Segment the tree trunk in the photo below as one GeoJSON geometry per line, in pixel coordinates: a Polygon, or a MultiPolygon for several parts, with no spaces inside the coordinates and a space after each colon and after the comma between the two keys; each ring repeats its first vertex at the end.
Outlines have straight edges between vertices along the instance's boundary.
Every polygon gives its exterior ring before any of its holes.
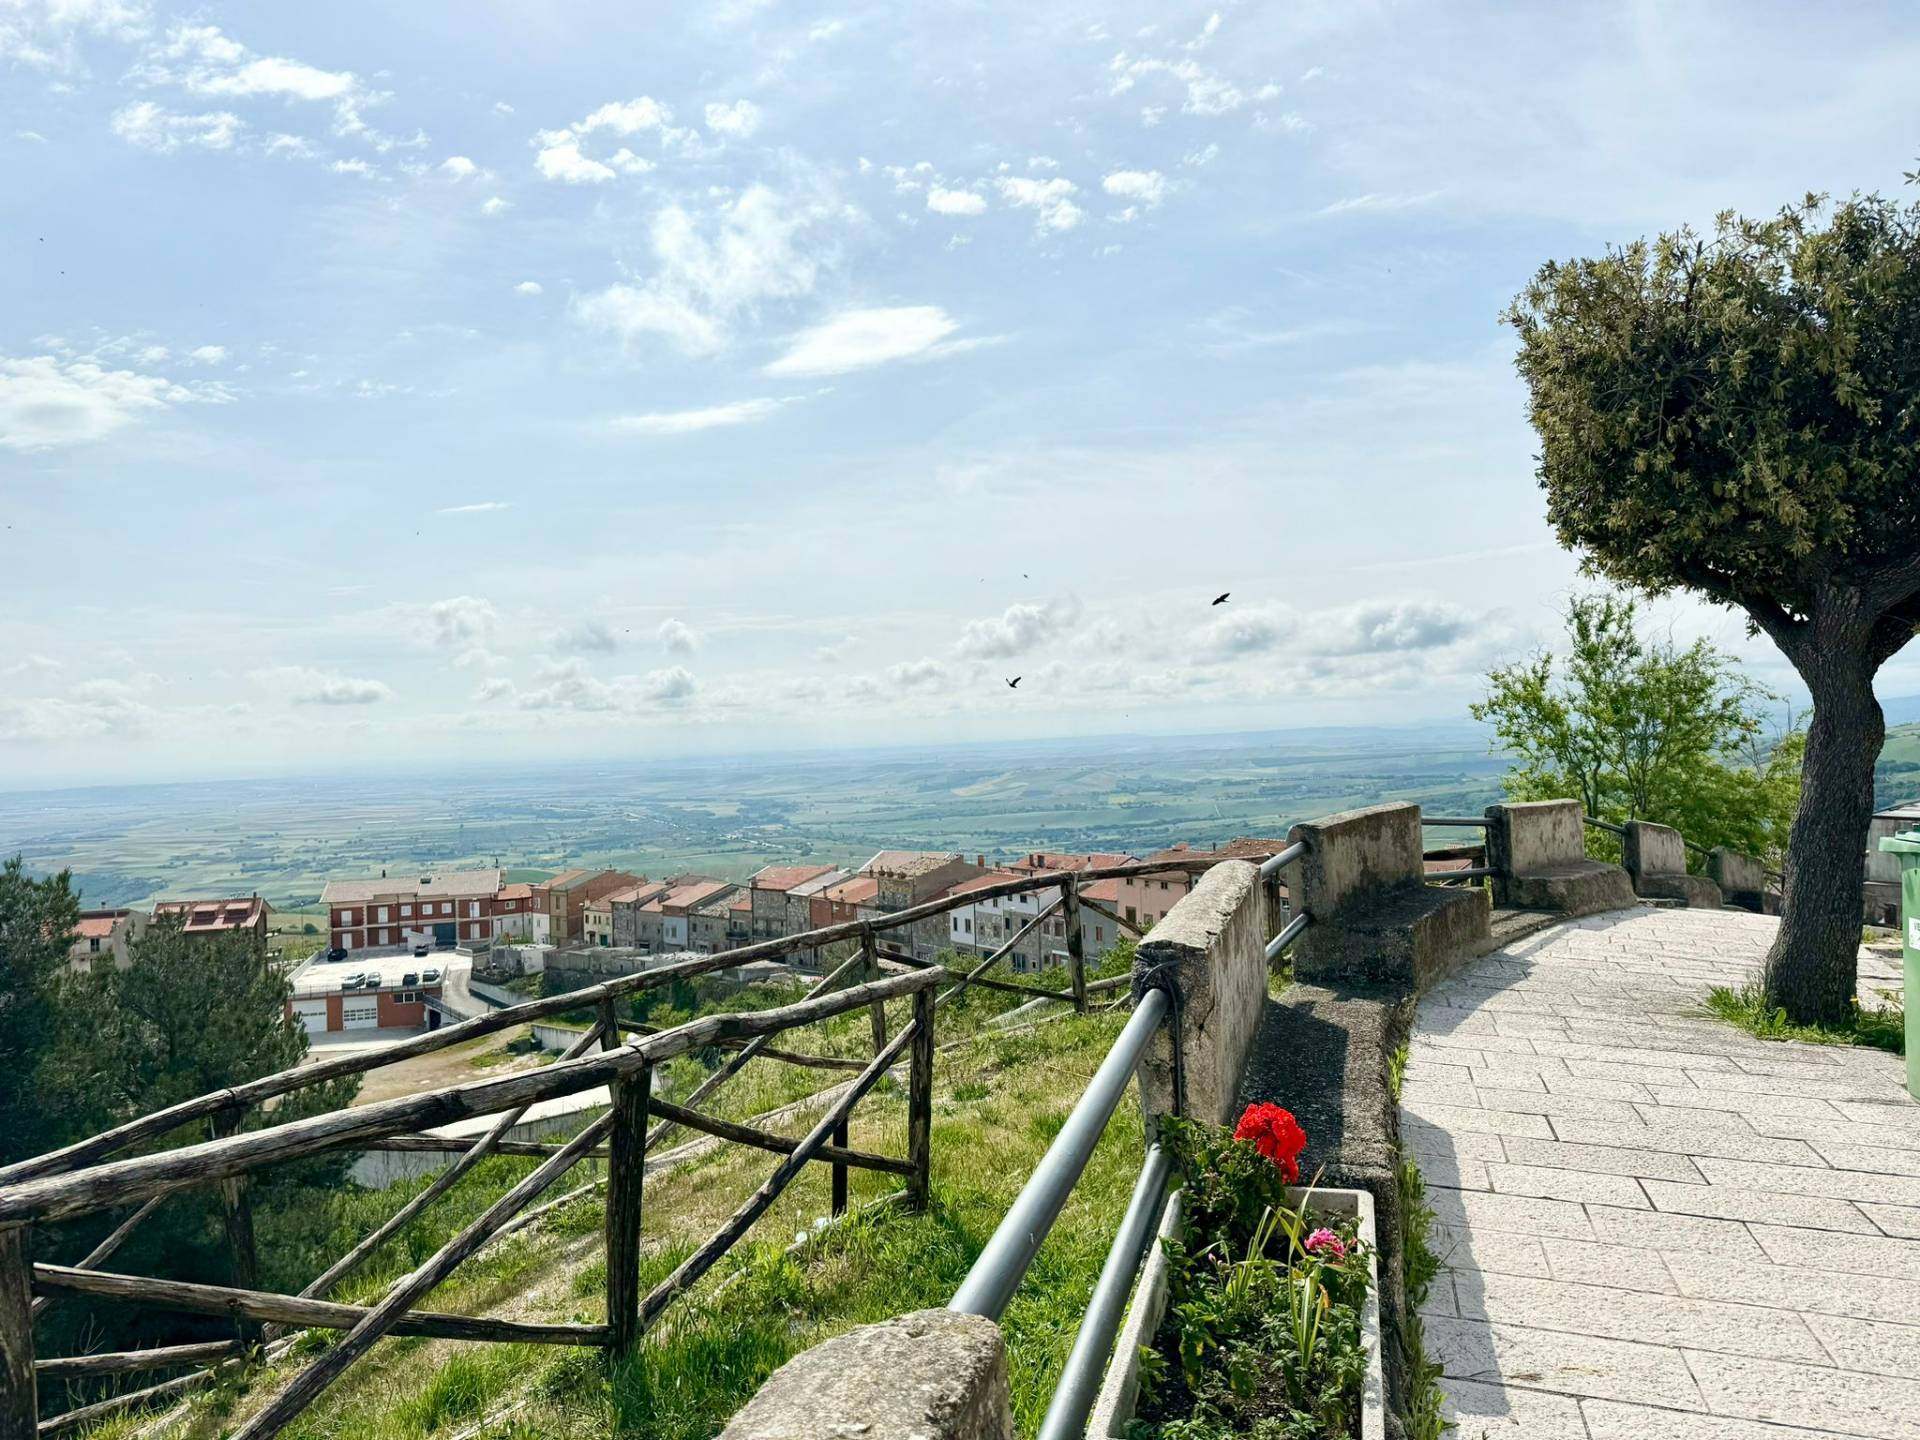
{"type": "Polygon", "coordinates": [[[1764,984],[1769,1005],[1784,1007],[1791,1021],[1803,1024],[1848,1025],[1857,992],[1857,959],[1861,933],[1865,843],[1873,808],[1873,772],[1885,734],[1884,717],[1872,689],[1873,664],[1862,646],[1836,643],[1816,626],[1809,644],[1790,657],[1808,684],[1814,707],[1807,734],[1801,795],[1790,833],[1779,931],[1765,961],[1764,984]]]}

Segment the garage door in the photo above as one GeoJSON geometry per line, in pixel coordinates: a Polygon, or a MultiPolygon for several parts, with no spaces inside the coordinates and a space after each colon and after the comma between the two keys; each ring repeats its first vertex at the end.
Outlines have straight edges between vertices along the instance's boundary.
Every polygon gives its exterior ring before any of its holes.
{"type": "Polygon", "coordinates": [[[292,1002],[292,1010],[295,1018],[303,1024],[307,1035],[312,1036],[325,1034],[327,1022],[327,1003],[325,999],[318,1000],[296,1000],[292,1002]]]}
{"type": "Polygon", "coordinates": [[[376,1028],[378,1023],[378,1004],[376,999],[369,998],[365,1000],[343,1000],[343,1028],[351,1030],[357,1028],[376,1028]]]}

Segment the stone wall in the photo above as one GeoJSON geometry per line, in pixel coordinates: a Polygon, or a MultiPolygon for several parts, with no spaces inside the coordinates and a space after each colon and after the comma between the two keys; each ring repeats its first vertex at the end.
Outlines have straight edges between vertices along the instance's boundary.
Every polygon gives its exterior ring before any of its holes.
{"type": "Polygon", "coordinates": [[[1764,914],[1777,912],[1778,898],[1769,888],[1770,882],[1763,862],[1749,855],[1723,847],[1717,847],[1708,853],[1706,875],[1719,886],[1725,904],[1764,914]]]}
{"type": "Polygon", "coordinates": [[[1666,826],[1638,820],[1627,823],[1622,841],[1623,864],[1639,897],[1679,900],[1690,908],[1720,909],[1721,905],[1720,887],[1706,876],[1688,874],[1686,844],[1678,831],[1666,826]]]}
{"type": "MultiPolygon", "coordinates": [[[[1268,970],[1264,950],[1269,931],[1265,890],[1254,864],[1228,860],[1206,871],[1191,891],[1142,939],[1135,953],[1134,996],[1158,983],[1170,982],[1178,996],[1186,1114],[1223,1124],[1230,1118],[1244,1065],[1265,1008],[1268,970]]],[[[1176,1110],[1172,1043],[1164,1029],[1151,1044],[1138,1072],[1142,1108],[1149,1119],[1176,1110]]]]}

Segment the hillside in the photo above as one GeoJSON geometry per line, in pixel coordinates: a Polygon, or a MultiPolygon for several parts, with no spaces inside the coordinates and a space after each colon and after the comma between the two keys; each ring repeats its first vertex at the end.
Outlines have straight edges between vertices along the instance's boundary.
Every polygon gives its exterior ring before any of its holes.
{"type": "Polygon", "coordinates": [[[1889,727],[1880,758],[1875,768],[1874,783],[1875,808],[1879,809],[1920,799],[1920,723],[1909,723],[1889,727]]]}

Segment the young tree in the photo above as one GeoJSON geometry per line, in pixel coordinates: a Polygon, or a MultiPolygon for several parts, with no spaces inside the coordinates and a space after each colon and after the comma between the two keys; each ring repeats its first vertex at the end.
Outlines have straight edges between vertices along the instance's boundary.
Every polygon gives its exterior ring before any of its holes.
{"type": "Polygon", "coordinates": [[[48,1110],[38,1097],[45,1060],[55,1046],[59,981],[68,964],[69,945],[78,924],[79,905],[67,871],[43,880],[27,875],[19,856],[0,865],[0,1114],[8,1118],[0,1131],[0,1163],[9,1163],[38,1152],[48,1137],[48,1110]]]}
{"type": "Polygon", "coordinates": [[[1684,230],[1591,259],[1545,265],[1504,316],[1520,333],[1519,371],[1527,383],[1549,516],[1563,543],[1583,551],[1590,570],[1655,594],[1682,587],[1744,612],[1793,664],[1812,695],[1801,798],[1791,831],[1780,930],[1766,960],[1765,991],[1798,1022],[1844,1023],[1854,1002],[1865,836],[1872,809],[1872,771],[1885,731],[1872,680],[1920,624],[1920,210],[1872,197],[1853,199],[1828,213],[1819,196],[1761,223],[1723,214],[1710,242],[1684,230]]]}
{"type": "Polygon", "coordinates": [[[1522,799],[1578,796],[1590,815],[1617,822],[1640,818],[1674,826],[1704,848],[1720,844],[1774,859],[1784,844],[1798,787],[1798,736],[1768,743],[1761,706],[1769,694],[1742,676],[1731,658],[1703,639],[1686,648],[1641,636],[1636,603],[1626,595],[1596,594],[1574,597],[1565,613],[1569,647],[1564,657],[1546,651],[1489,673],[1486,699],[1471,707],[1475,718],[1492,723],[1501,746],[1517,760],[1506,781],[1509,792],[1522,799]]]}

